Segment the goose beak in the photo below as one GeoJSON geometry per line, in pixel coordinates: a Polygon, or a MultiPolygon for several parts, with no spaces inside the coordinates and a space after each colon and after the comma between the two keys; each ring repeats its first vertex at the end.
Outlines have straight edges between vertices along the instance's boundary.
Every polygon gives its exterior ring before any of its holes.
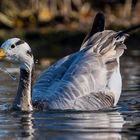
{"type": "Polygon", "coordinates": [[[3,48],[0,48],[0,60],[4,59],[5,57],[6,56],[3,48]]]}

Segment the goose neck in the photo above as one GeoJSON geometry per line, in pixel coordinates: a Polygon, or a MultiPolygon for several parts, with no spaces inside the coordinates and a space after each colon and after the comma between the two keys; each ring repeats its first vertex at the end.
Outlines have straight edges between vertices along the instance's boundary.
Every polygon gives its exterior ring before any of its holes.
{"type": "Polygon", "coordinates": [[[24,111],[32,111],[33,109],[31,101],[31,90],[32,86],[31,88],[32,84],[31,86],[32,82],[32,70],[31,68],[29,69],[21,67],[20,70],[20,74],[19,83],[16,96],[14,101],[13,106],[14,109],[18,109],[24,111]]]}

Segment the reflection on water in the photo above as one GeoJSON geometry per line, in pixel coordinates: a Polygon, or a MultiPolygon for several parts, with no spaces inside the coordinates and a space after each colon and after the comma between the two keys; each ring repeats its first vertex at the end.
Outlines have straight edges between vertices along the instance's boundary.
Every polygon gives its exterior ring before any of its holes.
{"type": "Polygon", "coordinates": [[[126,139],[139,140],[140,138],[140,54],[136,51],[131,51],[131,54],[124,56],[121,60],[121,70],[123,77],[123,90],[121,98],[119,102],[116,110],[107,111],[91,112],[72,112],[64,111],[66,112],[58,111],[52,111],[46,112],[40,111],[38,112],[36,111],[30,114],[18,112],[11,112],[9,109],[8,111],[9,105],[12,102],[16,91],[17,81],[13,81],[5,74],[1,73],[0,84],[0,139],[8,139],[12,140],[19,139],[24,139],[28,140],[37,139],[46,140],[44,139],[55,140],[59,139],[64,140],[80,140],[84,139],[89,140],[128,140],[126,139]]]}
{"type": "Polygon", "coordinates": [[[19,138],[34,139],[32,138],[43,139],[47,138],[50,139],[75,139],[79,140],[84,139],[94,139],[92,138],[99,140],[103,139],[106,140],[110,139],[117,140],[121,140],[122,137],[120,133],[122,129],[124,122],[122,115],[121,116],[119,112],[116,111],[112,112],[61,112],[35,112],[32,114],[24,114],[17,112],[11,112],[10,115],[6,113],[1,116],[0,117],[1,120],[0,125],[1,123],[0,134],[1,138],[10,138],[16,139],[14,138],[19,138]]]}

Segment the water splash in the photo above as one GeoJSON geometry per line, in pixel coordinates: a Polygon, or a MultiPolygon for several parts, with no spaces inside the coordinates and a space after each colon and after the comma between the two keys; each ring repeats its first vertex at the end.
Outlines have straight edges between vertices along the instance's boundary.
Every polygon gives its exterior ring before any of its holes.
{"type": "Polygon", "coordinates": [[[9,75],[10,78],[15,81],[17,79],[16,76],[12,75],[14,74],[9,73],[7,69],[5,67],[1,66],[0,68],[0,72],[1,71],[9,75]]]}

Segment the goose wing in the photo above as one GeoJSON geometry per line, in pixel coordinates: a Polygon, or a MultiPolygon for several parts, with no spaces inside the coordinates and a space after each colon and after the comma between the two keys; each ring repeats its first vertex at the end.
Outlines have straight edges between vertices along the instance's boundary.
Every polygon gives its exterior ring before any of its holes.
{"type": "MultiPolygon", "coordinates": [[[[87,100],[91,93],[96,93],[100,89],[104,88],[106,81],[107,83],[106,78],[102,77],[104,71],[101,65],[100,64],[99,59],[94,56],[93,52],[89,49],[88,51],[82,51],[77,53],[72,56],[63,63],[62,62],[61,67],[65,66],[66,70],[61,74],[61,78],[59,75],[53,78],[53,83],[49,86],[47,88],[40,85],[40,90],[36,89],[36,87],[38,86],[39,89],[39,84],[41,82],[37,82],[38,84],[37,86],[35,85],[34,92],[33,100],[39,100],[43,101],[47,103],[47,107],[51,109],[74,109],[75,103],[77,104],[82,103],[87,100]],[[68,62],[71,64],[66,67],[66,66],[68,62]],[[100,72],[101,67],[102,68],[102,72],[100,72]],[[44,91],[42,90],[45,89],[44,91]]],[[[60,71],[59,67],[55,72],[56,72],[56,74],[60,71]]],[[[80,104],[84,107],[86,107],[85,104],[80,104]]],[[[38,81],[42,81],[41,79],[38,81]]],[[[45,83],[44,86],[46,86],[45,83]]],[[[47,80],[46,83],[47,85],[47,80]]]]}
{"type": "Polygon", "coordinates": [[[114,97],[111,91],[103,91],[104,88],[105,90],[104,84],[105,86],[107,82],[106,77],[102,77],[104,72],[105,72],[99,63],[100,63],[99,60],[94,58],[94,55],[90,54],[86,54],[86,55],[81,53],[74,61],[65,73],[61,79],[56,79],[52,85],[48,88],[47,93],[48,94],[44,94],[42,102],[44,102],[43,101],[47,103],[47,108],[52,109],[59,109],[63,110],[67,109],[82,110],[97,110],[103,108],[110,107],[108,106],[113,106],[114,101],[114,97]],[[102,69],[101,71],[99,70],[102,69]],[[102,92],[99,91],[101,90],[102,92]]]}
{"type": "MultiPolygon", "coordinates": [[[[92,36],[91,44],[93,45],[90,45],[78,52],[69,56],[69,57],[59,62],[54,65],[51,71],[51,67],[42,75],[41,76],[38,81],[33,90],[33,100],[41,100],[41,102],[43,102],[47,103],[47,107],[53,109],[73,109],[75,105],[75,103],[78,104],[83,105],[81,106],[85,108],[88,106],[85,104],[90,104],[89,102],[87,103],[87,99],[92,98],[89,99],[92,99],[92,103],[96,103],[97,97],[102,97],[102,95],[104,95],[103,97],[108,97],[104,91],[105,89],[106,91],[106,86],[108,81],[107,76],[107,72],[106,68],[103,64],[102,59],[96,54],[99,54],[100,50],[104,50],[104,46],[106,43],[109,48],[113,45],[112,42],[114,42],[111,38],[111,36],[115,33],[111,31],[107,31],[106,32],[102,32],[96,33],[93,38],[92,36]],[[110,41],[105,42],[106,38],[106,33],[109,38],[110,41]],[[44,79],[46,73],[47,77],[45,78],[44,79]],[[100,92],[101,90],[103,94],[101,94],[100,92]],[[99,94],[99,96],[96,95],[99,94]]],[[[102,108],[104,103],[108,106],[113,105],[112,102],[113,94],[111,94],[109,103],[105,103],[109,101],[105,100],[103,102],[102,98],[100,98],[97,106],[101,108],[102,108]]]]}

